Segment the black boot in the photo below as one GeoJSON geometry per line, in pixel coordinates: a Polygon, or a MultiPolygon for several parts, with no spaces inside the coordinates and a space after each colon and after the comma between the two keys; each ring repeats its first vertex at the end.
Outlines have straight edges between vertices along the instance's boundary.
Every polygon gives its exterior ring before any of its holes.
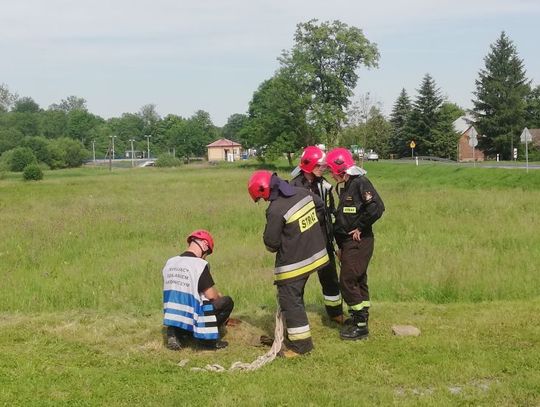
{"type": "Polygon", "coordinates": [[[165,345],[167,349],[175,351],[181,350],[182,347],[180,342],[177,337],[175,328],[173,327],[168,326],[163,328],[165,345]]]}
{"type": "Polygon", "coordinates": [[[217,350],[225,348],[229,345],[227,341],[219,340],[198,340],[197,343],[199,349],[204,350],[217,350]]]}
{"type": "Polygon", "coordinates": [[[367,338],[369,334],[368,325],[368,313],[366,309],[361,311],[354,311],[351,313],[351,317],[346,323],[345,327],[340,331],[340,337],[345,340],[356,340],[363,339],[367,338]]]}

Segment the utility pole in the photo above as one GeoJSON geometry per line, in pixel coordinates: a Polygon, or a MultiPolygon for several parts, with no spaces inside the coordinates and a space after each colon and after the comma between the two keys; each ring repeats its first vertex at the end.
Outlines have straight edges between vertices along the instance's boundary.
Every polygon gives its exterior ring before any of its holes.
{"type": "Polygon", "coordinates": [[[115,135],[111,135],[110,137],[112,140],[112,159],[115,159],[115,147],[114,140],[117,136],[115,135]]]}
{"type": "Polygon", "coordinates": [[[93,157],[94,167],[96,164],[95,148],[95,140],[92,140],[93,157]]]}
{"type": "Polygon", "coordinates": [[[147,159],[150,159],[150,142],[149,144],[150,138],[153,136],[149,135],[145,135],[144,137],[147,138],[147,159]]]}
{"type": "Polygon", "coordinates": [[[133,144],[135,140],[133,139],[128,140],[131,142],[131,166],[133,169],[134,165],[134,149],[133,144]]]}

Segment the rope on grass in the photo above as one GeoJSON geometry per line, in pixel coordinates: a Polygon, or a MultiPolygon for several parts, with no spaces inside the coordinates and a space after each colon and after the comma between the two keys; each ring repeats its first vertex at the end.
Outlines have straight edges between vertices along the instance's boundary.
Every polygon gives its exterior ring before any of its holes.
{"type": "Polygon", "coordinates": [[[209,364],[202,368],[195,367],[190,369],[193,371],[209,371],[214,372],[237,371],[252,371],[258,369],[274,360],[281,349],[284,337],[284,328],[282,312],[278,305],[275,318],[275,322],[274,341],[269,351],[263,355],[260,356],[252,362],[248,363],[237,361],[232,364],[229,369],[226,369],[222,366],[218,364],[209,364]]]}

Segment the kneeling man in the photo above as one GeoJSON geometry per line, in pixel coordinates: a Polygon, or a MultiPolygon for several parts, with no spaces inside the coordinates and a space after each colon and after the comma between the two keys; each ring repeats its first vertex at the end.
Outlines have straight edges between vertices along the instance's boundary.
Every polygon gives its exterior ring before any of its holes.
{"type": "Polygon", "coordinates": [[[218,349],[225,348],[229,343],[220,340],[220,331],[225,325],[234,307],[233,300],[228,296],[223,296],[215,287],[206,257],[214,251],[214,241],[210,233],[205,230],[196,230],[187,237],[188,248],[185,252],[168,260],[163,269],[163,298],[164,318],[163,322],[166,332],[166,345],[169,350],[180,350],[182,346],[182,339],[195,338],[198,344],[205,348],[218,349]]]}

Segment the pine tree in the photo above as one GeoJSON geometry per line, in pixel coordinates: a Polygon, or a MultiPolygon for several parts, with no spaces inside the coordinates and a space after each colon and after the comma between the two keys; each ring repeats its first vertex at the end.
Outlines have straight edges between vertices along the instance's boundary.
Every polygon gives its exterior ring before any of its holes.
{"type": "Polygon", "coordinates": [[[490,46],[490,53],[484,58],[485,68],[480,70],[479,77],[476,81],[476,89],[473,110],[477,120],[476,127],[485,137],[480,138],[480,147],[488,155],[502,154],[503,159],[510,159],[512,155],[512,149],[519,141],[520,134],[525,124],[526,97],[530,91],[530,83],[526,77],[523,62],[518,56],[516,48],[513,43],[503,31],[495,43],[490,46]]]}
{"type": "Polygon", "coordinates": [[[412,108],[411,102],[405,89],[403,88],[394,105],[390,118],[390,122],[392,125],[392,129],[389,142],[390,153],[395,154],[399,157],[407,155],[409,150],[410,136],[407,132],[407,125],[412,108]]]}
{"type": "Polygon", "coordinates": [[[533,89],[527,97],[526,101],[527,105],[526,125],[529,129],[534,128],[540,128],[540,84],[533,89]]]}
{"type": "Polygon", "coordinates": [[[465,114],[464,110],[455,104],[448,102],[444,102],[437,111],[437,124],[433,131],[433,146],[432,155],[439,157],[456,160],[457,158],[457,149],[460,136],[454,129],[453,123],[456,119],[465,114]]]}
{"type": "Polygon", "coordinates": [[[418,155],[434,155],[434,130],[437,126],[438,122],[438,110],[444,100],[439,91],[434,80],[430,74],[426,74],[423,79],[416,99],[413,104],[412,110],[407,127],[411,138],[415,140],[416,144],[416,151],[418,155]]]}

